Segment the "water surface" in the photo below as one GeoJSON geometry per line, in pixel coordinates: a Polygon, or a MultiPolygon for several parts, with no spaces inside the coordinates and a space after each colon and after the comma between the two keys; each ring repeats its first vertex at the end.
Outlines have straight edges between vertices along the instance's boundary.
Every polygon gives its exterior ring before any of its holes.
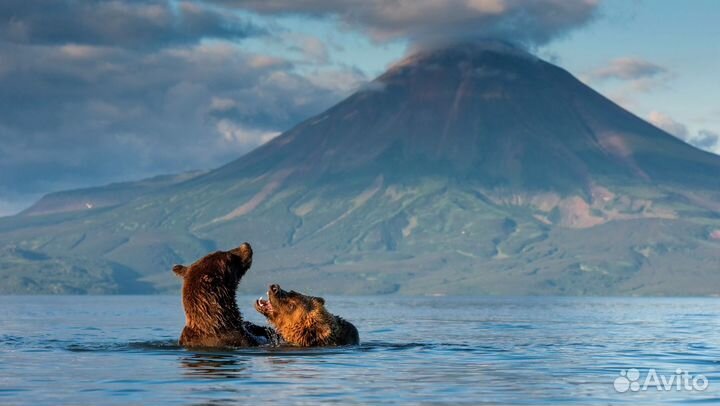
{"type": "MultiPolygon", "coordinates": [[[[282,348],[241,349],[233,351],[188,351],[175,345],[184,321],[179,296],[0,297],[0,405],[27,404],[248,404],[249,400],[261,404],[376,403],[605,404],[720,403],[720,299],[565,298],[361,297],[326,297],[328,309],[351,320],[360,330],[362,345],[355,347],[308,349],[282,348]],[[695,376],[703,374],[710,381],[706,390],[637,391],[617,392],[613,384],[622,372],[634,368],[640,370],[642,382],[650,367],[670,378],[680,368],[695,376]]],[[[254,298],[242,297],[238,300],[248,320],[262,322],[251,306],[254,298]]]]}

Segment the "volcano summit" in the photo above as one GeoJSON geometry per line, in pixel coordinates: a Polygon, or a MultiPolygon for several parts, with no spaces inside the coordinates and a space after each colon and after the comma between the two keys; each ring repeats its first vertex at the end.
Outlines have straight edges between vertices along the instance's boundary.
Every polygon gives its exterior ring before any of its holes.
{"type": "Polygon", "coordinates": [[[634,116],[574,78],[570,73],[508,44],[491,42],[424,51],[408,57],[334,107],[307,120],[237,160],[209,172],[51,194],[20,215],[0,220],[0,243],[7,248],[0,253],[1,292],[129,292],[174,289],[171,266],[245,240],[252,241],[256,254],[255,271],[245,279],[243,289],[257,290],[271,280],[319,293],[646,295],[707,295],[720,293],[720,157],[695,148],[634,116]]]}

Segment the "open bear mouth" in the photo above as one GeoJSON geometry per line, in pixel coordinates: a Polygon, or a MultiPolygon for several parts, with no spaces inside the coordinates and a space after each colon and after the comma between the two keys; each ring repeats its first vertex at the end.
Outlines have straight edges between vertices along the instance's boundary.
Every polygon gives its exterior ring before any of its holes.
{"type": "Polygon", "coordinates": [[[261,297],[257,299],[256,304],[256,308],[262,313],[267,314],[271,312],[273,310],[271,302],[269,300],[265,300],[261,297]]]}

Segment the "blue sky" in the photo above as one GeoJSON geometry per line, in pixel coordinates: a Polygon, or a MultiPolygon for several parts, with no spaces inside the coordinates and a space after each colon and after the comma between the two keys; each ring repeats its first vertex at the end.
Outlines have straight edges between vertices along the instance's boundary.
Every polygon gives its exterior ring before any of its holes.
{"type": "MultiPolygon", "coordinates": [[[[603,2],[600,18],[567,38],[554,42],[542,49],[558,56],[560,65],[584,79],[591,86],[644,119],[663,117],[687,128],[688,136],[693,137],[701,130],[720,132],[720,57],[720,2],[709,0],[696,0],[687,2],[666,0],[646,1],[628,1],[614,0],[603,2]],[[589,74],[620,58],[633,58],[655,64],[667,70],[643,84],[632,80],[610,80],[600,81],[586,80],[589,74]]],[[[710,150],[720,154],[720,144],[716,143],[710,150]]]]}
{"type": "Polygon", "coordinates": [[[321,112],[413,50],[451,42],[495,38],[524,45],[543,58],[561,66],[635,114],[704,149],[720,154],[720,105],[716,96],[720,93],[720,2],[709,0],[647,0],[538,0],[531,2],[515,0],[300,0],[166,0],[73,2],[69,1],[7,0],[0,3],[0,215],[15,213],[48,192],[190,170],[213,168],[239,156],[309,116],[321,112]]]}

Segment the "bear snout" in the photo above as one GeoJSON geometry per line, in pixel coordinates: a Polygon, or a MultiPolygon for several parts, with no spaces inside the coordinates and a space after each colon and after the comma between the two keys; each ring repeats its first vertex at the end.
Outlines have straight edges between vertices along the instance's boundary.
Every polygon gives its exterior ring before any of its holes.
{"type": "Polygon", "coordinates": [[[252,248],[249,243],[245,242],[236,248],[229,251],[234,255],[240,257],[244,263],[248,264],[248,267],[252,262],[253,256],[253,252],[252,248]]]}

